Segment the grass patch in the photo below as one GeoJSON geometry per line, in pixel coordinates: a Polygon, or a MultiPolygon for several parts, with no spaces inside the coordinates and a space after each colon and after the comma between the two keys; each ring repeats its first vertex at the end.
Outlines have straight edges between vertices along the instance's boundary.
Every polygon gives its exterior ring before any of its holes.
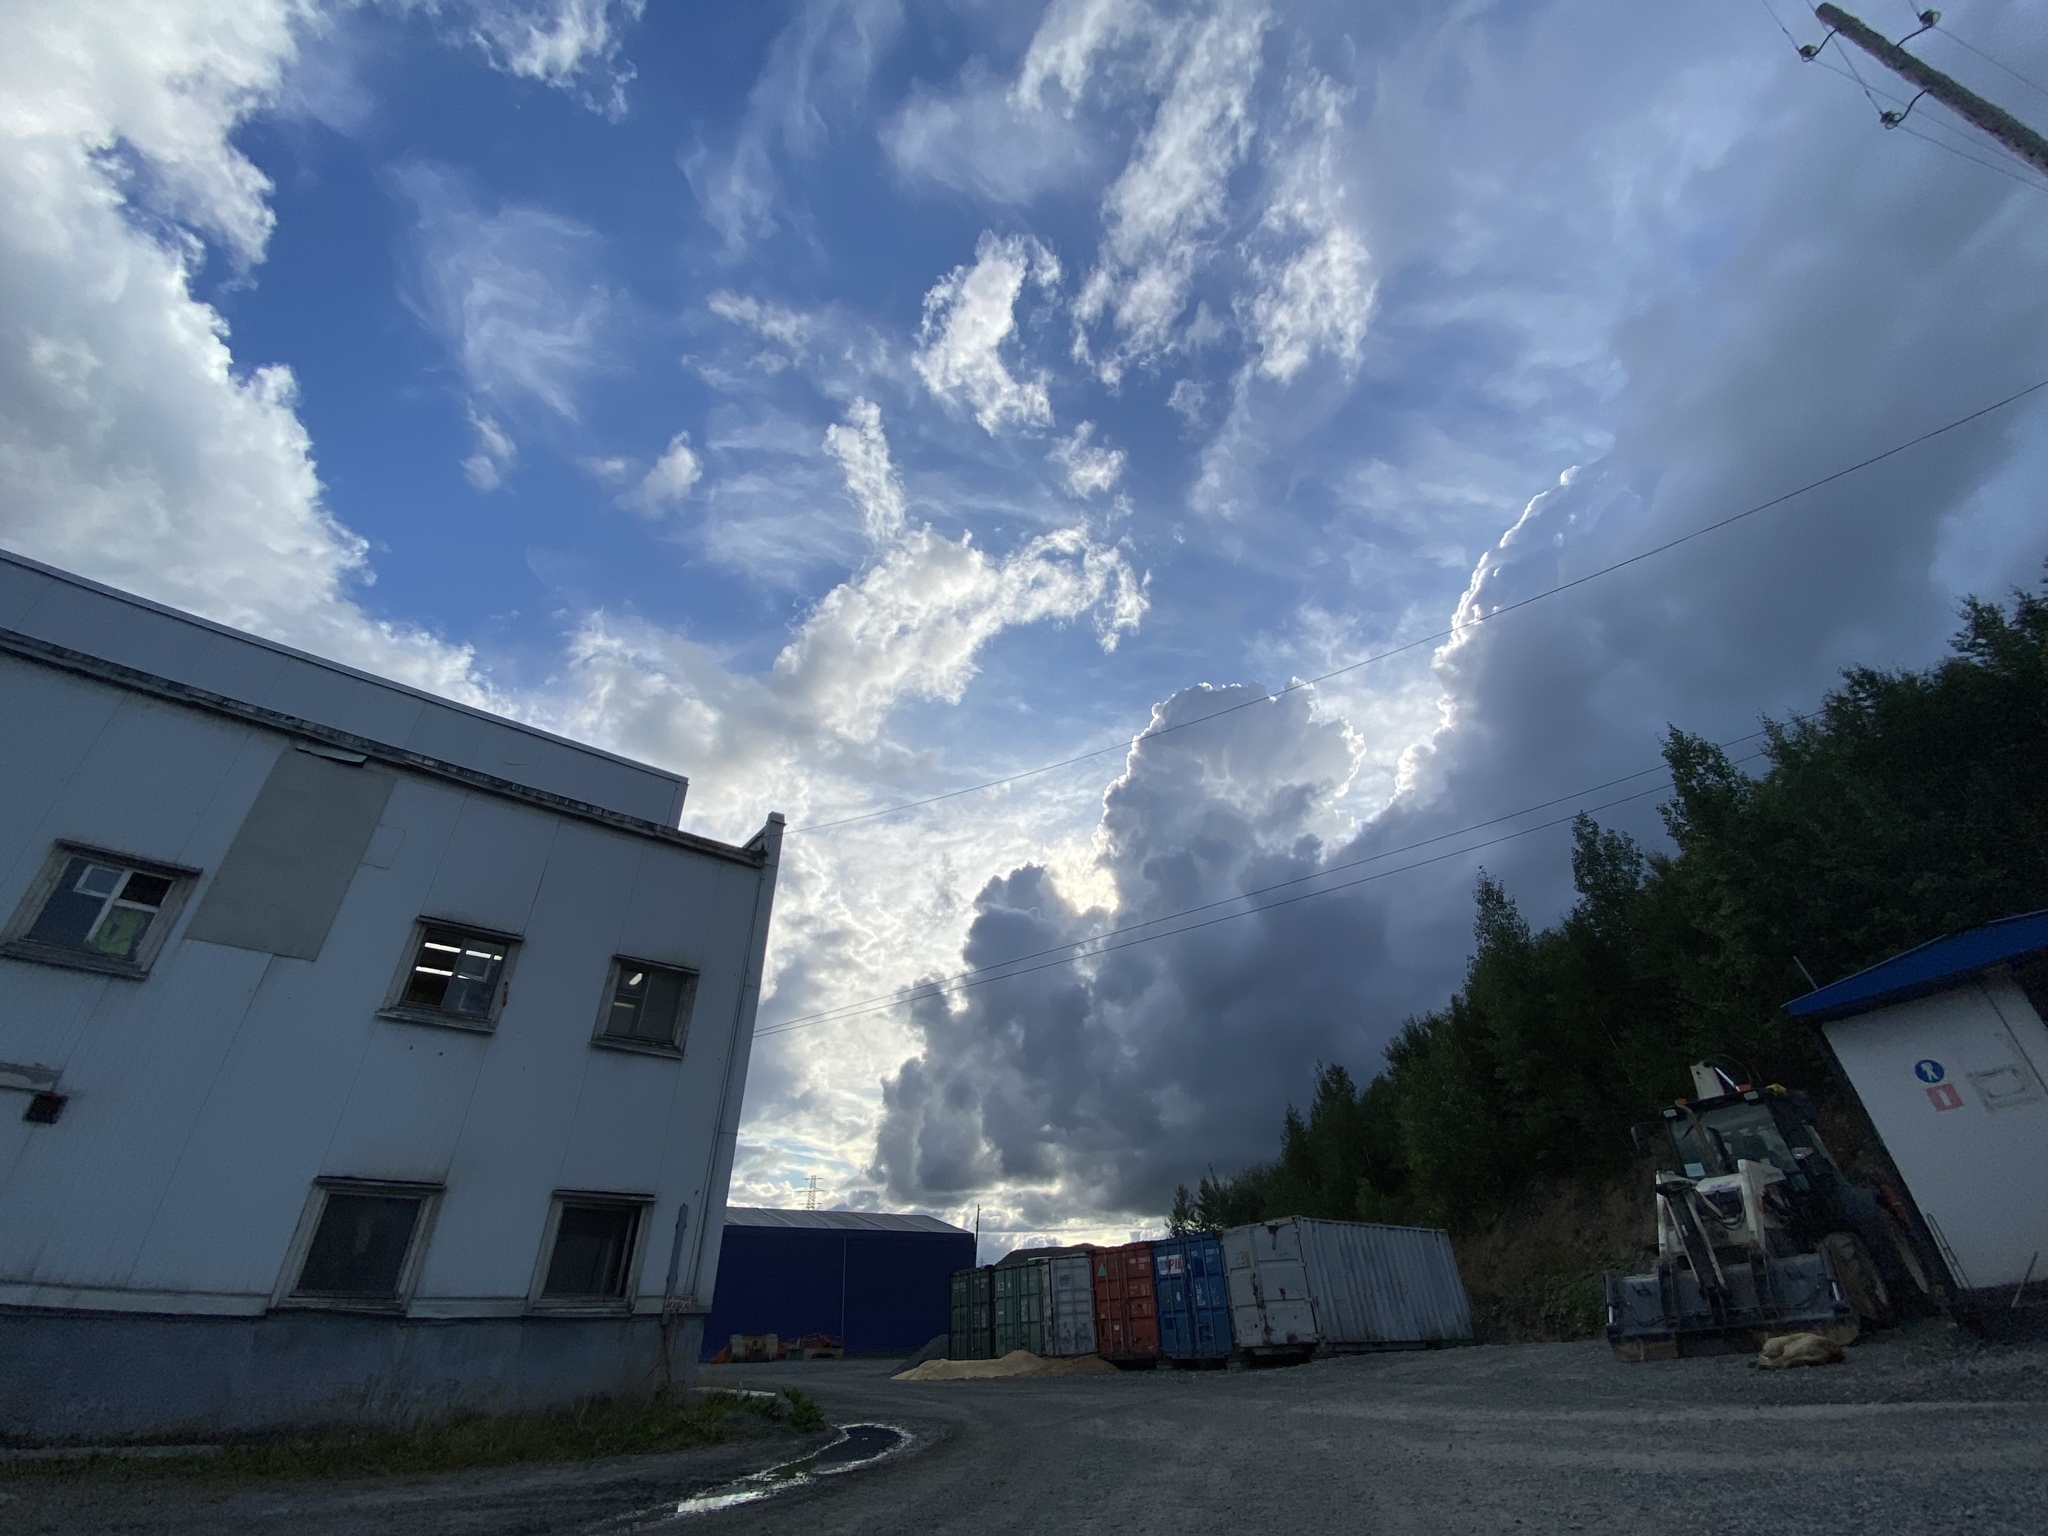
{"type": "Polygon", "coordinates": [[[173,1477],[211,1479],[356,1477],[446,1472],[542,1461],[573,1461],[687,1450],[754,1435],[771,1426],[796,1433],[823,1427],[824,1416],[816,1403],[794,1391],[774,1399],[711,1392],[649,1402],[596,1401],[569,1412],[469,1417],[408,1431],[333,1430],[225,1441],[217,1454],[139,1458],[113,1455],[0,1463],[0,1484],[10,1479],[89,1476],[133,1480],[173,1477]]]}

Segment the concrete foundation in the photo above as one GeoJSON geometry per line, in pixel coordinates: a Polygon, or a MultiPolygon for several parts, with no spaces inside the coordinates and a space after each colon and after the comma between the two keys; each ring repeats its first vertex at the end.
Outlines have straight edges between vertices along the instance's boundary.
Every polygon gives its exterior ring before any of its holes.
{"type": "MultiPolygon", "coordinates": [[[[530,1317],[434,1321],[314,1312],[279,1312],[252,1318],[189,1317],[0,1309],[0,1438],[14,1442],[107,1442],[143,1438],[191,1438],[317,1426],[404,1427],[465,1415],[562,1409],[594,1397],[629,1398],[653,1395],[668,1380],[660,1322],[655,1317],[530,1317]]],[[[703,1317],[676,1318],[667,1354],[677,1387],[689,1384],[701,1346],[703,1317]]]]}

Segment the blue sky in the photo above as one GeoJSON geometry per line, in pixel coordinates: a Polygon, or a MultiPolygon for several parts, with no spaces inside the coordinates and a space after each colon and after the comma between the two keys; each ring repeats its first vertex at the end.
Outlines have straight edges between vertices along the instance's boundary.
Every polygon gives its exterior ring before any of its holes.
{"type": "MultiPolygon", "coordinates": [[[[1820,28],[1791,4],[1421,3],[842,0],[739,7],[573,0],[23,2],[0,84],[18,105],[0,140],[0,186],[18,214],[0,234],[0,542],[43,560],[680,769],[694,781],[687,825],[737,839],[778,808],[793,820],[764,1024],[886,996],[901,986],[1407,847],[1653,764],[1667,724],[1728,738],[1813,701],[1845,664],[1924,665],[1964,591],[1996,593],[2041,571],[2042,396],[1682,552],[1263,705],[1256,694],[1443,630],[1786,490],[2048,377],[2048,184],[1930,105],[1889,134],[1844,61],[1794,55],[1820,28]],[[840,829],[802,830],[1110,745],[1117,750],[1051,773],[840,829]],[[1155,733],[1226,702],[1247,705],[1208,725],[1155,733]]],[[[1144,1226],[1181,1179],[1265,1153],[1318,1058],[1369,1070],[1391,1032],[1458,982],[1482,863],[1542,921],[1569,895],[1555,828],[1185,940],[763,1038],[750,1087],[739,1194],[778,1204],[817,1172],[834,1201],[991,1213],[1010,1236],[1144,1226]]],[[[2048,45],[2022,5],[1970,0],[1914,46],[2024,114],[2047,119],[2048,45]]],[[[1654,838],[1654,796],[1605,814],[1654,838]]]]}

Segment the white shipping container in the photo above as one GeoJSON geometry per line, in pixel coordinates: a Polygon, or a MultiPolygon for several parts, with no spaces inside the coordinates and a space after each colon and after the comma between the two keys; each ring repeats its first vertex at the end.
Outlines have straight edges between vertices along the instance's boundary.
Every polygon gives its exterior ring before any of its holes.
{"type": "Polygon", "coordinates": [[[1221,1233],[1236,1344],[1244,1349],[1330,1352],[1470,1340],[1472,1333],[1470,1310],[1447,1233],[1441,1230],[1298,1218],[1235,1227],[1221,1233]]]}
{"type": "Polygon", "coordinates": [[[1046,1353],[1053,1356],[1084,1356],[1096,1353],[1092,1259],[1086,1252],[1060,1255],[1044,1263],[1047,1280],[1047,1320],[1046,1353]]]}

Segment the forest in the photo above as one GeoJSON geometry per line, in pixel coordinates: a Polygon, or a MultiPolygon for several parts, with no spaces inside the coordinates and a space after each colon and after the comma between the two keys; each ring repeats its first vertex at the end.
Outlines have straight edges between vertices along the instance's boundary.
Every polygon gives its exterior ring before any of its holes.
{"type": "Polygon", "coordinates": [[[2048,585],[2002,606],[1969,599],[1949,656],[1926,671],[1851,670],[1811,716],[1765,724],[1760,772],[1746,772],[1715,744],[1673,729],[1663,749],[1674,787],[1661,812],[1672,850],[1653,852],[1581,815],[1573,829],[1571,859],[1577,901],[1556,925],[1534,932],[1502,886],[1483,873],[1477,883],[1473,949],[1462,988],[1441,1009],[1406,1022],[1364,1084],[1341,1063],[1318,1064],[1306,1111],[1289,1107],[1274,1160],[1179,1189],[1170,1224],[1179,1233],[1289,1215],[1441,1225],[1467,1234],[1530,1189],[1623,1175],[1630,1161],[1626,1129],[1687,1089],[1690,1061],[1731,1056],[1763,1081],[1826,1088],[1819,1051],[1779,1005],[1802,992],[1940,935],[2048,905],[2048,585]]]}

